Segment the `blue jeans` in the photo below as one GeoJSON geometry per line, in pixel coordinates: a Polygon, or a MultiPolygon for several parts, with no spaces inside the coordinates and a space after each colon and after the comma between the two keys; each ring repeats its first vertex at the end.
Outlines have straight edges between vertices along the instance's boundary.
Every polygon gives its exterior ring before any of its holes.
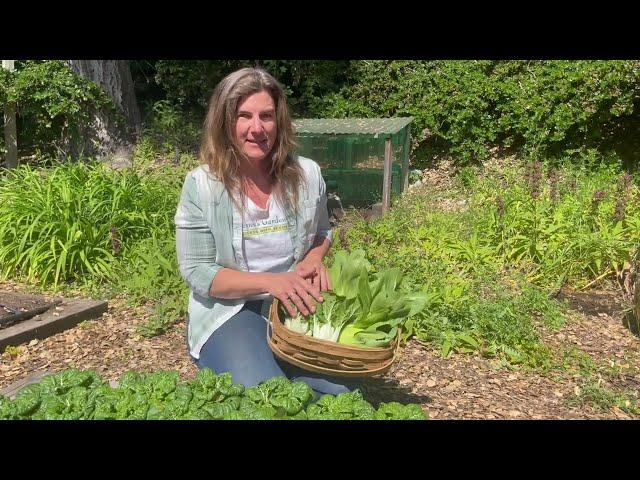
{"type": "Polygon", "coordinates": [[[349,392],[358,387],[360,381],[339,377],[332,377],[307,371],[283,361],[274,355],[267,343],[265,319],[260,315],[261,301],[246,302],[243,309],[227,321],[212,334],[201,349],[199,359],[194,361],[199,368],[210,368],[216,373],[230,372],[234,382],[250,387],[273,377],[284,376],[293,381],[302,381],[314,390],[316,399],[322,394],[336,395],[342,393],[349,392]]]}

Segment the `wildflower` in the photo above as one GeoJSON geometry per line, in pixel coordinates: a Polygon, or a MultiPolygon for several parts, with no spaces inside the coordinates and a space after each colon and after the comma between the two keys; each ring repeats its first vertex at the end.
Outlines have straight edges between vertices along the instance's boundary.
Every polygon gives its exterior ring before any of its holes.
{"type": "Polygon", "coordinates": [[[558,183],[559,177],[557,169],[553,169],[550,173],[549,177],[550,185],[550,198],[553,204],[557,203],[558,197],[558,183]]]}
{"type": "Polygon", "coordinates": [[[499,217],[501,218],[504,216],[505,212],[505,206],[503,198],[499,195],[496,199],[496,204],[498,212],[499,217]]]}
{"type": "Polygon", "coordinates": [[[622,221],[624,218],[626,213],[627,205],[629,201],[631,182],[631,175],[626,173],[620,177],[618,184],[617,192],[616,197],[616,203],[614,215],[614,219],[617,221],[622,221]]]}
{"type": "Polygon", "coordinates": [[[596,190],[592,198],[592,207],[594,210],[598,208],[599,205],[605,197],[605,192],[602,190],[596,190]]]}
{"type": "Polygon", "coordinates": [[[529,186],[530,190],[530,195],[534,200],[538,198],[540,193],[540,185],[542,177],[542,164],[538,161],[534,161],[529,165],[525,174],[525,179],[529,186]]]}

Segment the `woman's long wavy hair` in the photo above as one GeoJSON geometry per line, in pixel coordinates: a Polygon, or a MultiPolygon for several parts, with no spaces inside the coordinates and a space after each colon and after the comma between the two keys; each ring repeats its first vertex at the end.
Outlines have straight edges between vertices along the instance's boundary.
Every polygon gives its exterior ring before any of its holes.
{"type": "MultiPolygon", "coordinates": [[[[285,95],[282,87],[274,77],[260,68],[243,68],[228,75],[216,86],[210,99],[204,126],[199,156],[201,162],[208,165],[210,173],[223,183],[229,193],[238,193],[240,198],[239,208],[244,212],[245,200],[242,173],[240,167],[241,152],[235,141],[235,128],[238,105],[250,95],[264,91],[270,94],[275,104],[277,128],[277,136],[271,151],[271,168],[270,173],[274,182],[274,194],[283,204],[297,210],[299,188],[303,180],[303,172],[298,162],[294,160],[292,153],[295,146],[294,133],[285,95]]],[[[231,195],[235,202],[236,195],[231,195]]]]}

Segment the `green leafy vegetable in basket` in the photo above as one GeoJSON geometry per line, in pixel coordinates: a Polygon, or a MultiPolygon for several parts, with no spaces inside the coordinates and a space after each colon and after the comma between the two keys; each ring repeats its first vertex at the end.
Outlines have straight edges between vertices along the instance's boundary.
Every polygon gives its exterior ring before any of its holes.
{"type": "MultiPolygon", "coordinates": [[[[295,317],[291,317],[285,316],[285,326],[291,330],[300,333],[304,335],[311,335],[311,330],[310,319],[298,313],[295,317]]],[[[281,310],[286,316],[286,312],[283,307],[281,310]]],[[[280,305],[282,308],[282,303],[280,305]]]]}
{"type": "Polygon", "coordinates": [[[402,275],[399,269],[395,268],[383,270],[371,275],[372,265],[367,261],[363,249],[350,252],[340,251],[335,254],[334,262],[329,270],[333,291],[323,293],[324,302],[318,305],[314,314],[304,318],[301,314],[291,319],[281,305],[280,313],[286,327],[294,331],[320,339],[363,347],[387,347],[393,342],[403,322],[425,308],[428,302],[428,296],[423,292],[407,292],[402,283],[402,275]]]}

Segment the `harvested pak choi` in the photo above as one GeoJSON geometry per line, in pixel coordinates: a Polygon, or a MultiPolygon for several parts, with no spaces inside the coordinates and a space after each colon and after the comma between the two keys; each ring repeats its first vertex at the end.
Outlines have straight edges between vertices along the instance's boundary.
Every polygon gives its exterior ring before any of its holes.
{"type": "Polygon", "coordinates": [[[386,347],[395,339],[402,322],[419,312],[426,306],[427,296],[423,293],[406,292],[402,287],[402,279],[401,272],[395,268],[383,270],[371,275],[372,265],[367,261],[363,250],[356,250],[349,253],[342,251],[336,252],[333,264],[329,270],[333,292],[323,292],[324,301],[316,305],[316,312],[306,317],[299,314],[291,319],[282,306],[280,311],[286,327],[294,331],[320,339],[363,347],[386,347]]]}

